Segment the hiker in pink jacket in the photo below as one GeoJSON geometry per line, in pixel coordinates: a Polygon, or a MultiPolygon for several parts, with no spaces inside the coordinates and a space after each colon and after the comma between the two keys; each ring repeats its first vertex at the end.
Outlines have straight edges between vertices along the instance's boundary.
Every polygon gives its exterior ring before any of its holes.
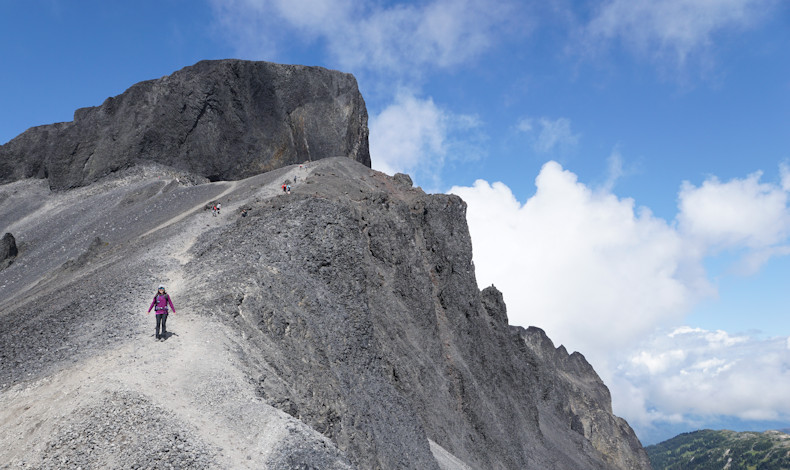
{"type": "Polygon", "coordinates": [[[175,308],[169,296],[166,292],[164,285],[160,285],[147,312],[148,315],[152,309],[155,309],[156,323],[156,340],[165,340],[167,335],[166,326],[166,322],[168,314],[168,303],[174,315],[176,313],[175,308]],[[161,336],[160,333],[160,324],[161,326],[161,336]]]}

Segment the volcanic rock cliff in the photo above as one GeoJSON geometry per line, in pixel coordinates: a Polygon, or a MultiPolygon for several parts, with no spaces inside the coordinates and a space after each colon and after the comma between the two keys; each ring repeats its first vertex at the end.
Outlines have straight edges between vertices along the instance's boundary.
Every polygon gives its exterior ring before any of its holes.
{"type": "Polygon", "coordinates": [[[31,128],[0,148],[0,183],[31,177],[48,178],[51,189],[65,189],[86,185],[108,174],[141,162],[157,162],[216,181],[241,179],[290,164],[336,156],[349,157],[369,166],[367,114],[364,102],[352,75],[322,68],[235,60],[201,61],[160,79],[138,83],[119,96],[108,98],[101,106],[79,109],[74,114],[74,121],[31,128]]]}
{"type": "Polygon", "coordinates": [[[89,185],[67,191],[52,191],[44,180],[26,179],[0,186],[0,226],[16,240],[17,256],[0,274],[0,467],[67,468],[183,468],[631,469],[650,468],[645,451],[626,422],[612,414],[609,391],[582,355],[556,348],[541,329],[509,326],[503,295],[492,286],[480,291],[476,285],[465,203],[457,196],[425,194],[404,175],[387,176],[344,156],[284,167],[237,181],[195,182],[194,173],[176,165],[138,164],[89,185]],[[170,316],[166,341],[153,339],[154,320],[145,314],[158,284],[165,283],[178,311],[170,316]],[[207,209],[221,200],[220,215],[207,209]],[[280,188],[286,181],[293,187],[289,195],[280,188]]]}

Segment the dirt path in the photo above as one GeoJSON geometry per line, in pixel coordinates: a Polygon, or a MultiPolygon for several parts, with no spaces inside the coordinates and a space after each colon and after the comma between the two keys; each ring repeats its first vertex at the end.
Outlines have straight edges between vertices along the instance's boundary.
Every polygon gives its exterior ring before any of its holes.
{"type": "MultiPolygon", "coordinates": [[[[230,215],[238,207],[246,202],[247,198],[237,198],[231,203],[224,203],[223,212],[218,217],[208,212],[199,212],[209,201],[204,201],[180,217],[151,230],[147,234],[179,222],[187,224],[162,247],[160,256],[169,256],[177,260],[179,266],[167,273],[167,289],[175,304],[177,313],[168,319],[168,339],[157,343],[154,338],[154,314],[140,316],[140,336],[123,351],[118,352],[119,363],[108,371],[108,377],[123,385],[141,391],[163,407],[171,410],[184,421],[196,427],[205,441],[221,449],[229,468],[260,468],[252,463],[265,461],[272,448],[289,435],[286,424],[294,419],[262,402],[256,394],[250,380],[241,371],[232,352],[231,332],[223,325],[205,317],[178,310],[178,300],[188,295],[189,288],[184,281],[181,268],[190,261],[189,249],[204,231],[235,221],[236,217],[230,215]],[[194,216],[183,222],[189,214],[194,216]]],[[[273,182],[256,189],[252,194],[261,199],[282,195],[281,183],[273,182]]],[[[211,200],[220,200],[237,191],[242,191],[241,182],[229,182],[226,190],[211,200]]],[[[281,178],[292,180],[296,174],[303,178],[309,173],[295,166],[281,178]]]]}
{"type": "Polygon", "coordinates": [[[228,468],[247,468],[249,462],[265,461],[268,453],[282,437],[287,417],[264,403],[256,396],[248,378],[243,375],[230,351],[229,336],[225,326],[185,313],[172,323],[170,335],[165,342],[156,342],[148,335],[143,335],[123,350],[118,352],[118,363],[106,373],[105,377],[123,387],[129,387],[146,395],[159,405],[173,412],[183,421],[198,429],[201,439],[221,450],[228,468]],[[255,433],[248,433],[253,428],[255,433]]]}
{"type": "MultiPolygon", "coordinates": [[[[147,232],[144,236],[179,223],[179,229],[162,244],[156,244],[145,257],[153,259],[172,259],[174,268],[167,272],[164,281],[178,311],[168,319],[168,338],[163,342],[154,339],[155,314],[146,315],[147,302],[126,310],[139,311],[135,331],[128,340],[106,353],[83,360],[41,380],[13,387],[0,396],[0,427],[7,431],[0,438],[0,468],[7,468],[5,463],[16,463],[13,468],[26,466],[25,461],[35,466],[36,456],[45,455],[47,443],[74,418],[73,414],[96,404],[116,392],[132,392],[143,395],[157,406],[174,414],[186,427],[197,430],[200,439],[216,451],[222,460],[221,468],[263,468],[273,452],[296,434],[334,446],[322,436],[288,415],[268,405],[257,396],[254,384],[244,373],[233,351],[237,344],[228,328],[212,319],[179,309],[179,300],[188,295],[189,287],[184,280],[182,267],[190,261],[189,249],[204,231],[236,221],[230,214],[250,197],[262,199],[282,194],[279,181],[257,187],[241,187],[245,182],[229,182],[224,192],[211,200],[227,197],[234,192],[247,194],[226,205],[222,215],[215,217],[209,212],[199,212],[208,200],[179,216],[147,232]]],[[[305,178],[310,172],[295,166],[282,179],[305,178]]]]}
{"type": "Polygon", "coordinates": [[[180,215],[169,220],[150,230],[141,236],[144,237],[183,220],[187,217],[192,215],[197,211],[201,210],[211,201],[221,199],[235,190],[240,182],[236,181],[231,182],[227,182],[221,183],[229,186],[221,194],[206,200],[196,205],[189,210],[185,211],[180,215]]]}

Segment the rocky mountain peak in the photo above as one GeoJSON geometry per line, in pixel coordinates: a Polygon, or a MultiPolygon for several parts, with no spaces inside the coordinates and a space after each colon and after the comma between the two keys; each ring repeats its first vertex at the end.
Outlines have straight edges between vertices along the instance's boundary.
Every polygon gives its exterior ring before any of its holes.
{"type": "MultiPolygon", "coordinates": [[[[478,290],[464,201],[455,195],[427,194],[406,175],[387,176],[356,160],[368,151],[360,130],[338,148],[353,149],[337,157],[317,143],[303,147],[324,157],[305,164],[288,164],[241,179],[210,181],[203,178],[224,165],[252,171],[245,159],[214,163],[159,153],[163,161],[149,162],[138,155],[98,171],[79,149],[92,148],[97,156],[112,128],[128,124],[111,116],[178,114],[183,102],[156,88],[195,93],[212,80],[201,78],[186,87],[192,72],[183,70],[161,80],[139,84],[102,106],[76,112],[75,122],[24,134],[1,149],[16,149],[37,132],[59,134],[36,142],[54,142],[66,136],[94,136],[95,140],[81,140],[68,165],[47,153],[39,162],[49,180],[25,178],[0,185],[0,226],[13,235],[15,257],[0,273],[0,424],[0,460],[12,466],[106,468],[121,462],[131,467],[386,469],[650,469],[646,454],[627,422],[613,415],[609,391],[583,355],[555,346],[542,330],[508,325],[504,295],[493,286],[478,290]],[[164,284],[178,311],[168,321],[168,335],[158,342],[154,337],[154,320],[146,313],[157,285],[164,284]],[[221,214],[210,210],[221,201],[221,214]]],[[[276,116],[263,108],[244,122],[265,122],[293,138],[293,121],[309,131],[322,111],[313,99],[320,89],[345,90],[341,73],[228,61],[194,66],[244,77],[259,77],[238,69],[275,70],[281,84],[290,84],[304,72],[306,90],[272,88],[273,102],[292,102],[294,111],[276,116]]],[[[198,109],[197,127],[210,115],[234,111],[233,93],[216,88],[198,109]]],[[[149,134],[146,150],[172,148],[171,133],[149,134]]],[[[188,141],[214,131],[209,127],[187,137],[182,146],[197,151],[188,141]]],[[[228,146],[219,132],[204,145],[228,146]]],[[[300,156],[297,145],[283,154],[300,156]]]]}
{"type": "Polygon", "coordinates": [[[366,106],[352,75],[317,67],[234,60],[201,61],[164,77],[135,84],[119,96],[107,98],[100,106],[78,109],[74,114],[74,121],[31,128],[0,148],[0,183],[31,177],[47,178],[51,188],[59,190],[83,186],[109,174],[142,162],[154,162],[216,181],[238,180],[287,165],[337,156],[349,157],[370,167],[366,106]]]}

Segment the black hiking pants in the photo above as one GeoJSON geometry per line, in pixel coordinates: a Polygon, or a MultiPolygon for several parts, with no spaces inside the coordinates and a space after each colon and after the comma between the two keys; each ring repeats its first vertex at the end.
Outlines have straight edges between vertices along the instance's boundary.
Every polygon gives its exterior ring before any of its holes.
{"type": "Polygon", "coordinates": [[[154,316],[156,316],[156,337],[159,338],[160,336],[160,324],[161,326],[161,335],[162,337],[166,336],[166,322],[168,314],[166,309],[162,311],[165,313],[158,313],[154,316]]]}

